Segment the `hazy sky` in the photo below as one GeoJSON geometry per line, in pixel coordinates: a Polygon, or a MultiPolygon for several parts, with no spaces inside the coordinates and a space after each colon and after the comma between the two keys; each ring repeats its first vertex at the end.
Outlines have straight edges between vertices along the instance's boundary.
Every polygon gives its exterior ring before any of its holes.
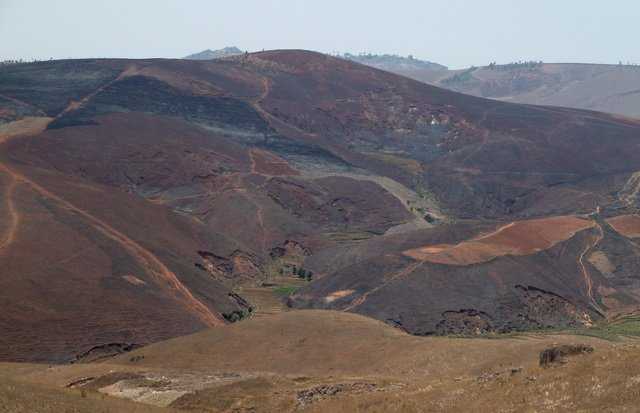
{"type": "Polygon", "coordinates": [[[249,51],[282,48],[301,48],[322,51],[392,53],[417,57],[438,62],[454,68],[498,62],[505,63],[516,60],[543,60],[549,62],[583,62],[616,63],[621,60],[640,63],[640,49],[636,43],[640,38],[640,0],[435,0],[219,0],[0,0],[0,60],[17,58],[144,57],[179,57],[208,48],[214,49],[234,45],[249,51]]]}

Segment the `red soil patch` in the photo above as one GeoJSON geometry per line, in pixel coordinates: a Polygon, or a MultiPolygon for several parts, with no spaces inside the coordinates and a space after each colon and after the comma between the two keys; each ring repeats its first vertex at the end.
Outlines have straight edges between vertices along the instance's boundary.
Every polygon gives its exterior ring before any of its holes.
{"type": "Polygon", "coordinates": [[[251,159],[251,172],[260,174],[276,176],[283,175],[299,175],[299,172],[289,166],[288,162],[272,153],[259,149],[254,148],[249,151],[251,159]]]}
{"type": "Polygon", "coordinates": [[[640,215],[623,215],[607,219],[606,222],[609,224],[620,234],[630,238],[636,238],[640,237],[640,215]]]}
{"type": "Polygon", "coordinates": [[[450,265],[470,265],[489,261],[497,257],[508,255],[529,255],[549,248],[556,244],[572,237],[578,232],[592,227],[596,224],[592,221],[570,216],[562,216],[549,218],[514,222],[500,228],[495,232],[453,245],[448,244],[432,245],[405,251],[404,255],[418,260],[450,265]]]}

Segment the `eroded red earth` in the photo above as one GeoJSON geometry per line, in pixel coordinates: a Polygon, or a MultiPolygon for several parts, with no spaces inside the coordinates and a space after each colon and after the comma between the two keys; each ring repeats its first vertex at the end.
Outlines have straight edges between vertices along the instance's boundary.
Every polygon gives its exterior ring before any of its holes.
{"type": "Polygon", "coordinates": [[[405,251],[404,254],[418,260],[450,265],[470,265],[489,261],[497,257],[508,255],[530,255],[550,248],[560,242],[570,239],[578,232],[595,226],[594,221],[571,216],[563,216],[524,221],[516,221],[501,227],[496,231],[453,245],[443,244],[426,246],[405,251]]]}

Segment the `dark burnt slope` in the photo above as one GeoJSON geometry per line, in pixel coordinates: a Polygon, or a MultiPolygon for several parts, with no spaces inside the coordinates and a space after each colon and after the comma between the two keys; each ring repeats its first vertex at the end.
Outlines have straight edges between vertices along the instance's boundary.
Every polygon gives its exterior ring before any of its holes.
{"type": "Polygon", "coordinates": [[[79,100],[116,78],[121,71],[124,62],[99,60],[65,60],[61,61],[30,63],[31,64],[8,65],[1,68],[0,83],[0,94],[25,103],[43,112],[49,116],[55,116],[65,110],[70,100],[79,100]]]}
{"type": "Polygon", "coordinates": [[[633,214],[637,205],[637,180],[631,175],[640,169],[640,124],[593,112],[508,104],[458,94],[350,62],[306,51],[273,51],[210,61],[153,60],[97,60],[49,62],[0,68],[0,93],[7,122],[28,115],[53,117],[45,129],[4,142],[0,183],[8,201],[0,207],[4,218],[20,213],[19,224],[2,226],[3,240],[11,240],[0,252],[8,308],[15,308],[3,324],[12,327],[5,356],[33,357],[39,351],[51,360],[78,350],[59,343],[78,342],[83,348],[113,342],[147,342],[203,328],[202,309],[190,297],[200,301],[217,317],[243,309],[242,302],[228,295],[228,288],[240,282],[260,283],[292,262],[313,269],[317,279],[291,299],[294,306],[351,310],[392,322],[414,333],[470,333],[581,324],[638,301],[633,277],[635,241],[627,237],[600,237],[601,220],[617,214],[633,214]],[[530,218],[591,213],[602,206],[600,217],[582,217],[585,228],[560,234],[551,246],[535,251],[517,236],[511,243],[464,249],[463,266],[433,261],[430,252],[473,239],[508,224],[530,218]],[[18,345],[37,342],[36,337],[54,337],[47,350],[18,345]],[[77,298],[77,306],[60,306],[62,294],[70,291],[77,298]],[[603,262],[624,264],[624,271],[607,271],[603,262]],[[175,282],[162,266],[175,275],[186,290],[166,287],[175,282]],[[47,234],[45,249],[37,248],[39,234],[47,234]],[[46,283],[56,279],[55,288],[46,293],[46,283]],[[82,245],[91,245],[95,255],[83,252],[82,245]]]}
{"type": "MultiPolygon", "coordinates": [[[[319,55],[311,56],[294,52],[266,52],[257,56],[295,69],[281,72],[273,80],[272,91],[263,104],[275,115],[309,132],[318,134],[332,142],[347,144],[362,155],[388,153],[400,158],[417,160],[423,164],[424,171],[407,177],[406,171],[392,173],[406,182],[423,181],[455,215],[495,217],[516,214],[525,214],[535,198],[547,193],[551,195],[569,185],[578,185],[587,178],[628,174],[638,169],[637,145],[638,125],[630,121],[622,121],[608,115],[577,110],[517,105],[481,99],[451,92],[386,73],[319,55]]],[[[602,190],[596,195],[605,196],[602,190]]]]}
{"type": "MultiPolygon", "coordinates": [[[[129,63],[131,74],[103,90],[78,110],[66,114],[51,124],[52,128],[94,121],[95,116],[113,112],[142,112],[178,117],[215,128],[241,129],[245,135],[236,134],[235,139],[269,142],[283,152],[304,152],[306,147],[295,147],[291,140],[311,145],[311,159],[322,147],[345,162],[398,180],[408,186],[433,192],[443,206],[455,216],[497,218],[507,216],[541,215],[559,212],[552,202],[546,207],[539,204],[539,198],[565,199],[580,192],[585,180],[597,177],[624,177],[639,169],[636,124],[593,112],[509,104],[472,97],[444,90],[364,66],[315,53],[300,51],[274,51],[209,62],[152,60],[129,63]],[[258,106],[253,112],[247,106],[258,106]]],[[[584,213],[607,201],[608,190],[589,188],[590,197],[574,196],[573,200],[584,213]]],[[[116,62],[104,61],[110,69],[116,62]]]]}

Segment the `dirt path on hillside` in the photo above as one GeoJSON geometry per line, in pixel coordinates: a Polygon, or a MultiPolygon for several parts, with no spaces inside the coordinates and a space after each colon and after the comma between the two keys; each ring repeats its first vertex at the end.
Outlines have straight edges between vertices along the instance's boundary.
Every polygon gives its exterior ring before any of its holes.
{"type": "Polygon", "coordinates": [[[263,252],[267,252],[267,233],[265,227],[264,221],[263,210],[261,206],[256,203],[253,204],[256,206],[256,217],[258,225],[260,228],[262,234],[261,239],[261,247],[263,252]]]}
{"type": "Polygon", "coordinates": [[[637,200],[640,193],[640,171],[632,174],[621,190],[619,191],[618,196],[619,200],[621,201],[628,207],[632,206],[635,200],[637,200]]]}
{"type": "Polygon", "coordinates": [[[255,157],[254,150],[252,147],[249,151],[250,165],[250,173],[253,174],[258,174],[257,170],[257,166],[255,157]]]}
{"type": "Polygon", "coordinates": [[[25,106],[36,110],[37,113],[41,116],[45,117],[46,113],[42,110],[31,104],[26,102],[6,95],[0,94],[0,97],[10,101],[20,106],[25,106]]]}
{"type": "MultiPolygon", "coordinates": [[[[166,285],[175,294],[176,298],[180,301],[207,326],[212,326],[224,324],[223,320],[200,301],[183,285],[174,273],[170,270],[152,253],[134,241],[105,222],[58,196],[9,166],[2,146],[12,139],[28,136],[32,136],[42,132],[52,119],[48,118],[30,118],[10,124],[0,130],[0,171],[11,179],[14,186],[18,184],[25,184],[44,197],[59,204],[69,211],[75,213],[90,222],[95,229],[104,235],[120,244],[124,249],[147,269],[160,283],[166,285]]],[[[3,239],[12,241],[18,228],[20,216],[13,200],[13,189],[7,198],[10,214],[11,223],[9,232],[3,239]]],[[[8,246],[7,241],[3,241],[3,247],[8,246]]]]}
{"type": "Polygon", "coordinates": [[[10,181],[5,192],[6,207],[8,215],[8,226],[5,234],[0,242],[0,254],[11,244],[15,238],[18,226],[20,221],[20,217],[14,204],[13,197],[16,185],[16,180],[9,176],[10,181]]]}
{"type": "Polygon", "coordinates": [[[390,194],[400,201],[404,208],[415,217],[412,221],[389,228],[384,235],[396,234],[408,232],[420,229],[431,228],[435,225],[426,221],[422,213],[419,212],[419,208],[434,218],[441,221],[446,221],[448,218],[441,210],[435,201],[429,199],[421,196],[414,191],[400,183],[390,178],[378,175],[362,174],[351,172],[331,172],[303,170],[303,177],[312,179],[316,179],[330,177],[344,177],[357,180],[373,182],[381,187],[390,194]],[[413,211],[409,206],[414,207],[413,211]]]}
{"type": "MultiPolygon", "coordinates": [[[[0,253],[12,244],[16,236],[20,221],[20,215],[15,203],[14,198],[15,190],[18,182],[14,174],[10,173],[3,163],[0,163],[0,169],[9,181],[4,195],[6,206],[8,224],[6,231],[0,242],[0,253]]],[[[30,136],[42,132],[51,120],[51,118],[40,118],[31,117],[0,126],[0,148],[12,138],[23,136],[30,136]]]]}
{"type": "Polygon", "coordinates": [[[67,113],[78,109],[85,105],[89,101],[98,94],[117,82],[127,77],[137,75],[144,67],[139,67],[135,65],[126,68],[115,78],[99,87],[99,88],[87,95],[78,101],[71,101],[67,107],[60,113],[54,119],[59,119],[67,113]]]}
{"type": "Polygon", "coordinates": [[[379,286],[368,291],[353,301],[350,305],[343,309],[343,311],[351,311],[364,303],[370,295],[380,290],[388,285],[398,279],[403,278],[408,276],[424,264],[424,260],[420,262],[415,262],[410,264],[406,267],[392,276],[380,285],[379,286]]]}
{"type": "Polygon", "coordinates": [[[584,258],[590,255],[590,254],[597,246],[601,242],[604,237],[604,231],[601,224],[596,221],[596,225],[599,231],[598,235],[595,239],[593,243],[587,246],[578,259],[578,263],[581,269],[585,284],[585,291],[588,298],[593,307],[602,315],[606,314],[605,313],[598,304],[594,297],[593,290],[593,281],[586,266],[584,262],[584,258]]]}
{"type": "Polygon", "coordinates": [[[317,134],[305,131],[296,126],[282,120],[276,117],[262,107],[262,103],[270,93],[271,89],[271,80],[265,77],[262,78],[263,89],[261,94],[250,102],[253,108],[277,131],[283,130],[282,134],[286,136],[287,132],[297,134],[309,139],[314,140],[318,138],[317,134]]]}

